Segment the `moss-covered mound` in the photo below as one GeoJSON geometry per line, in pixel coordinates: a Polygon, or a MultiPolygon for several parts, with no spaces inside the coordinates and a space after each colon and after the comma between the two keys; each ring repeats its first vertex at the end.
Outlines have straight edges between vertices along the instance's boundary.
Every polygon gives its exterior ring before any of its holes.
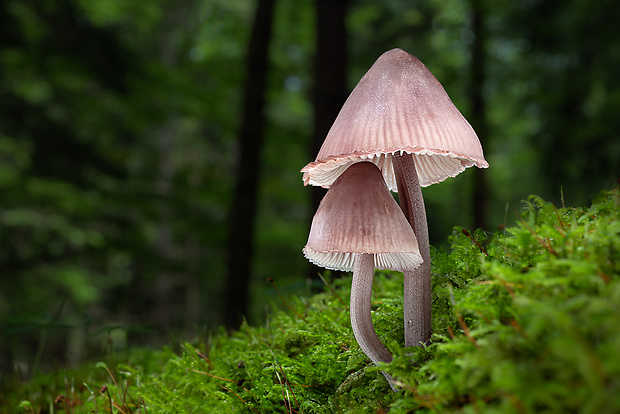
{"type": "MultiPolygon", "coordinates": [[[[402,273],[377,272],[373,299],[375,328],[396,359],[381,368],[373,366],[357,345],[351,331],[347,304],[350,291],[350,277],[333,280],[325,292],[309,298],[287,298],[289,309],[274,312],[263,327],[243,326],[238,332],[213,334],[205,344],[187,344],[179,355],[166,350],[153,353],[152,361],[166,361],[157,366],[148,362],[148,353],[110,369],[92,367],[108,377],[109,387],[101,394],[100,383],[82,386],[82,398],[77,391],[55,406],[68,412],[108,412],[113,406],[118,412],[171,413],[358,413],[455,412],[478,413],[609,413],[620,412],[620,200],[618,190],[605,193],[589,208],[559,208],[532,195],[526,202],[518,225],[495,234],[455,229],[449,252],[432,251],[433,271],[433,342],[426,348],[403,349],[402,316],[402,273]],[[400,381],[400,392],[392,392],[380,370],[389,372],[400,381]]],[[[75,384],[85,383],[73,373],[64,373],[66,391],[68,377],[75,384]]],[[[34,411],[34,402],[23,404],[23,409],[34,411]]],[[[49,389],[50,397],[59,392],[49,389]]]]}
{"type": "Polygon", "coordinates": [[[333,290],[289,304],[294,311],[276,312],[263,327],[244,326],[238,333],[214,335],[207,344],[186,345],[184,355],[174,358],[140,390],[150,412],[178,413],[183,412],[299,412],[310,413],[351,412],[359,413],[424,411],[490,413],[556,412],[620,412],[620,203],[617,190],[598,199],[590,209],[560,208],[533,196],[527,200],[519,225],[497,234],[456,229],[450,240],[453,247],[449,253],[433,251],[434,336],[428,349],[402,349],[402,274],[379,272],[375,278],[374,321],[379,335],[395,356],[395,362],[383,368],[401,381],[401,392],[393,393],[377,368],[372,366],[358,347],[351,332],[347,307],[350,278],[332,281],[333,290]]]}

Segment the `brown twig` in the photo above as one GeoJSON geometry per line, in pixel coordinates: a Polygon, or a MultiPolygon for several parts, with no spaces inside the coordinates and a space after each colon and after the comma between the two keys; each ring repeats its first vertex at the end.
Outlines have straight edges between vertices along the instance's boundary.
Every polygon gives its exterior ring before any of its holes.
{"type": "MultiPolygon", "coordinates": [[[[287,387],[290,391],[297,406],[298,410],[300,410],[300,407],[298,402],[297,401],[291,385],[286,377],[286,376],[282,367],[277,358],[273,352],[274,351],[270,351],[279,368],[281,372],[287,387]]],[[[289,407],[291,412],[293,411],[292,408],[289,402],[289,407]]]]}
{"type": "MultiPolygon", "coordinates": [[[[453,290],[452,285],[448,285],[449,290],[450,294],[450,300],[456,316],[466,336],[471,343],[478,348],[480,348],[476,341],[471,335],[469,329],[466,324],[462,316],[456,308],[456,304],[453,290]]],[[[454,336],[449,326],[448,328],[450,333],[454,340],[454,336]]]]}
{"type": "Polygon", "coordinates": [[[110,409],[110,413],[113,413],[113,405],[111,396],[109,391],[107,385],[103,385],[100,392],[103,393],[101,394],[107,393],[109,404],[110,409]]]}
{"type": "Polygon", "coordinates": [[[211,374],[207,372],[195,370],[190,368],[186,368],[187,370],[195,372],[201,374],[209,376],[213,378],[237,384],[237,381],[232,380],[224,378],[211,374]]]}
{"type": "MultiPolygon", "coordinates": [[[[566,230],[564,224],[564,223],[559,214],[557,207],[555,205],[553,206],[558,220],[562,229],[563,232],[564,231],[566,230]]],[[[566,235],[562,232],[561,231],[562,236],[566,235]]]]}
{"type": "MultiPolygon", "coordinates": [[[[507,290],[513,299],[514,299],[514,290],[511,288],[514,287],[512,286],[520,288],[524,286],[520,284],[511,283],[507,282],[500,278],[496,276],[495,275],[495,279],[501,283],[507,290]]],[[[476,284],[481,285],[488,285],[486,284],[496,285],[495,280],[487,280],[485,281],[481,281],[476,283],[476,284]]]]}
{"type": "Polygon", "coordinates": [[[471,336],[470,333],[469,329],[466,324],[462,316],[459,312],[455,309],[456,316],[466,336],[471,343],[478,348],[480,347],[477,343],[476,339],[471,336]]]}
{"type": "Polygon", "coordinates": [[[228,388],[223,385],[220,385],[221,387],[230,392],[234,395],[244,403],[254,412],[258,412],[250,405],[240,396],[234,391],[233,390],[228,388]]]}
{"type": "Polygon", "coordinates": [[[447,328],[450,336],[453,341],[455,337],[455,336],[451,327],[452,326],[448,326],[447,328]]]}
{"type": "Polygon", "coordinates": [[[209,368],[213,368],[213,364],[209,357],[200,352],[199,350],[195,349],[195,353],[206,362],[209,368]]]}
{"type": "Polygon", "coordinates": [[[550,253],[556,257],[558,257],[558,254],[548,242],[548,240],[546,241],[542,239],[529,227],[525,221],[521,220],[522,225],[528,230],[545,249],[550,253]]]}
{"type": "Polygon", "coordinates": [[[525,332],[523,330],[521,326],[516,319],[511,319],[509,323],[510,323],[510,325],[514,327],[519,333],[523,334],[524,337],[529,338],[528,334],[525,332]]]}
{"type": "Polygon", "coordinates": [[[475,245],[488,257],[489,255],[484,247],[482,246],[476,241],[468,230],[464,228],[463,230],[462,228],[462,233],[466,236],[470,238],[475,245]]]}
{"type": "MultiPolygon", "coordinates": [[[[120,398],[124,406],[125,402],[125,397],[124,395],[126,391],[126,388],[124,391],[122,387],[119,388],[118,384],[114,376],[109,368],[104,364],[102,364],[103,368],[107,371],[117,391],[120,389],[123,393],[120,398]]],[[[108,388],[105,384],[101,390],[102,394],[104,392],[104,388],[108,395],[109,401],[110,399],[110,407],[112,406],[112,400],[108,388]]],[[[112,409],[110,408],[111,412],[112,412],[112,409]]]]}
{"type": "Polygon", "coordinates": [[[72,412],[72,404],[70,401],[69,402],[65,396],[61,394],[60,396],[59,394],[55,400],[55,403],[63,403],[65,410],[65,412],[70,413],[72,412]]]}
{"type": "Polygon", "coordinates": [[[485,322],[489,323],[490,325],[491,321],[480,311],[476,311],[477,314],[485,320],[485,322]]]}

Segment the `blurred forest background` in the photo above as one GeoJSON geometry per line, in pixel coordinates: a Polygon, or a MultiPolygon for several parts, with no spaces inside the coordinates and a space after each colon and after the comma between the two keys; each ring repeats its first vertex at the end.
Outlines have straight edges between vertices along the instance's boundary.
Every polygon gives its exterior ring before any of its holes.
{"type": "Polygon", "coordinates": [[[533,192],[559,204],[584,205],[601,190],[613,187],[619,175],[620,131],[620,4],[612,0],[526,0],[514,2],[483,0],[148,0],[3,0],[0,9],[0,373],[77,363],[107,350],[133,346],[155,346],[199,337],[219,326],[236,326],[243,312],[251,324],[262,321],[276,295],[265,279],[271,276],[286,293],[308,293],[314,272],[301,253],[320,193],[302,185],[300,169],[314,159],[325,134],[351,89],[380,54],[397,46],[422,59],[481,137],[489,170],[467,172],[424,190],[432,244],[441,248],[455,225],[492,231],[516,221],[522,199],[533,192]]]}

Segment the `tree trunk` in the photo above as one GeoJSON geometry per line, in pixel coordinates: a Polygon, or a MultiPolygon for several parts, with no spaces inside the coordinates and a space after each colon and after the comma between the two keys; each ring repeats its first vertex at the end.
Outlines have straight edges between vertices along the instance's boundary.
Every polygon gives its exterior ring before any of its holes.
{"type": "MultiPolygon", "coordinates": [[[[471,0],[472,24],[472,30],[474,34],[474,40],[472,44],[471,55],[471,73],[470,90],[471,114],[470,120],[481,142],[486,143],[488,135],[488,123],[486,117],[486,103],[483,94],[483,89],[485,78],[486,54],[484,49],[486,42],[485,15],[484,14],[482,0],[471,0]]],[[[472,208],[474,223],[474,228],[486,228],[488,224],[487,220],[488,214],[488,190],[486,181],[484,171],[474,167],[473,178],[472,208]]]]}
{"type": "Polygon", "coordinates": [[[233,196],[233,202],[230,212],[230,230],[223,321],[228,328],[238,327],[247,311],[249,299],[249,284],[251,276],[251,267],[253,252],[254,227],[257,205],[257,192],[260,168],[260,154],[263,138],[265,96],[268,61],[268,48],[271,36],[274,4],[275,0],[258,0],[249,46],[246,63],[246,80],[243,92],[242,116],[239,134],[239,148],[236,183],[233,196]]]}
{"type": "MultiPolygon", "coordinates": [[[[314,87],[313,91],[314,123],[313,139],[310,148],[310,160],[314,160],[324,140],[346,99],[347,93],[346,74],[347,60],[347,45],[345,19],[348,0],[315,0],[316,14],[316,52],[314,66],[314,87]]],[[[311,186],[311,209],[313,215],[321,200],[327,191],[321,187],[311,186]]],[[[309,273],[309,278],[316,278],[321,269],[314,264],[310,264],[309,273]]]]}

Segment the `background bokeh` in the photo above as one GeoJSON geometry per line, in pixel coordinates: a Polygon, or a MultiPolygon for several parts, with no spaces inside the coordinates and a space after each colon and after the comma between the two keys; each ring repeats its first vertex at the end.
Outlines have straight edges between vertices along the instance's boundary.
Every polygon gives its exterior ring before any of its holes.
{"type": "Polygon", "coordinates": [[[265,278],[272,277],[284,293],[306,294],[316,286],[311,268],[301,254],[318,194],[303,186],[299,169],[314,159],[318,145],[350,90],[380,54],[397,46],[422,59],[479,134],[490,169],[481,171],[470,170],[424,190],[432,244],[442,249],[454,225],[493,231],[517,220],[522,199],[533,192],[560,205],[585,205],[601,191],[615,185],[619,176],[620,134],[620,5],[611,0],[529,0],[514,2],[483,0],[352,0],[346,1],[304,0],[5,0],[0,3],[0,372],[7,372],[76,363],[110,349],[161,344],[205,337],[209,331],[238,323],[242,311],[250,324],[262,321],[276,293],[265,278]],[[254,165],[239,163],[244,149],[254,165]],[[224,305],[236,296],[232,310],[224,305]]]}

